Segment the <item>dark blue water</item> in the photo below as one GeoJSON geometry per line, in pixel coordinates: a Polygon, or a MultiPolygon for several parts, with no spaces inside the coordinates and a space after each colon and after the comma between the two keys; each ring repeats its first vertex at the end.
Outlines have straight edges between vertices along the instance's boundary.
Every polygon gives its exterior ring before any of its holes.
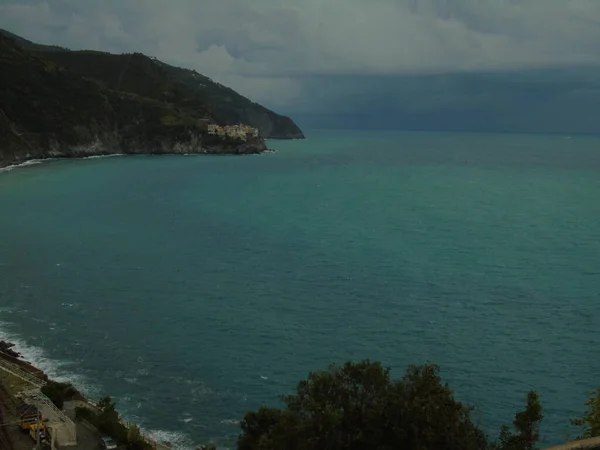
{"type": "Polygon", "coordinates": [[[52,162],[0,173],[0,335],[18,341],[32,359],[55,376],[71,379],[91,395],[112,394],[125,416],[162,437],[186,446],[212,439],[230,446],[238,432],[234,422],[262,403],[274,404],[311,370],[326,368],[330,363],[365,358],[380,360],[400,376],[408,363],[436,362],[460,399],[477,406],[476,419],[493,435],[501,423],[510,423],[529,389],[539,390],[545,411],[543,434],[548,444],[562,441],[570,434],[569,419],[583,412],[586,393],[600,384],[600,146],[600,139],[553,136],[334,132],[315,132],[304,142],[272,142],[276,154],[241,157],[183,156],[122,157],[52,162]]]}

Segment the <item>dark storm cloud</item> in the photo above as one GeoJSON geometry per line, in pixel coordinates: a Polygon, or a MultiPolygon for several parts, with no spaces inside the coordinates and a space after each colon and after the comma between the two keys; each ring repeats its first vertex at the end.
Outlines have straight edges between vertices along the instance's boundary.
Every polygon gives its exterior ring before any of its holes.
{"type": "MultiPolygon", "coordinates": [[[[171,63],[195,69],[257,100],[287,111],[346,108],[369,101],[381,104],[392,102],[398,94],[380,96],[381,86],[394,87],[394,80],[408,82],[406,76],[455,72],[501,71],[579,65],[594,65],[600,63],[600,3],[596,0],[237,0],[51,0],[5,0],[0,3],[0,26],[37,42],[57,44],[73,48],[89,48],[118,52],[140,51],[171,63]]],[[[455,101],[456,94],[442,90],[437,103],[455,101]]],[[[467,101],[481,101],[487,94],[481,94],[467,101]]],[[[424,109],[435,99],[422,99],[424,109]]]]}

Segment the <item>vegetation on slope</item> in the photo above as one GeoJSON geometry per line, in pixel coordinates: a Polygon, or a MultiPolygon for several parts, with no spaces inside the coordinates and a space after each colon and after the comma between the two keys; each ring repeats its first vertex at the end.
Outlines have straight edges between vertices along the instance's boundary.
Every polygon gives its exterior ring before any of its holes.
{"type": "MultiPolygon", "coordinates": [[[[32,53],[18,46],[14,40],[0,34],[0,165],[18,162],[33,158],[81,156],[114,153],[257,153],[266,149],[262,139],[257,139],[252,142],[225,142],[207,134],[192,110],[183,110],[170,103],[136,93],[113,89],[101,80],[84,76],[66,68],[57,61],[43,57],[54,52],[32,53]]],[[[143,86],[148,78],[139,74],[139,84],[143,86]]]]}
{"type": "Polygon", "coordinates": [[[581,428],[583,433],[579,437],[579,439],[586,439],[600,436],[600,387],[594,391],[590,392],[588,400],[585,404],[587,408],[585,414],[580,418],[572,419],[571,423],[581,428]]]}
{"type": "Polygon", "coordinates": [[[213,81],[195,71],[172,66],[139,53],[117,55],[103,52],[91,51],[65,51],[46,52],[45,57],[82,76],[99,80],[108,88],[132,93],[173,105],[197,117],[207,117],[219,124],[228,125],[243,123],[258,129],[265,138],[303,138],[303,134],[290,118],[278,115],[264,107],[247,99],[233,90],[213,81]]]}
{"type": "Polygon", "coordinates": [[[160,63],[168,75],[196,94],[195,99],[190,101],[192,106],[198,102],[203,102],[209,106],[210,113],[217,123],[229,124],[244,123],[260,130],[261,134],[268,138],[293,139],[304,138],[303,133],[289,117],[275,114],[268,109],[242,96],[232,89],[215,82],[195,71],[174,67],[164,63],[160,63]]]}
{"type": "Polygon", "coordinates": [[[247,413],[241,424],[242,432],[238,441],[238,450],[274,450],[361,449],[470,450],[533,450],[539,438],[539,426],[543,416],[537,393],[529,392],[524,410],[516,414],[512,427],[503,427],[497,440],[492,442],[471,418],[472,407],[467,406],[455,399],[450,388],[440,380],[438,367],[434,365],[410,366],[401,380],[392,379],[389,371],[376,362],[364,361],[340,366],[332,366],[329,371],[311,373],[307,379],[299,383],[295,394],[284,397],[285,409],[264,407],[247,413]]]}
{"type": "MultiPolygon", "coordinates": [[[[152,450],[157,447],[142,434],[140,429],[137,425],[128,423],[123,420],[116,409],[116,405],[110,396],[105,396],[97,402],[96,409],[81,407],[76,407],[76,415],[78,419],[82,419],[93,425],[102,433],[113,438],[122,448],[126,448],[132,450],[152,450]]],[[[201,446],[197,450],[216,450],[216,446],[201,446]]]]}
{"type": "Polygon", "coordinates": [[[101,398],[97,405],[98,410],[97,412],[89,408],[81,407],[76,407],[76,416],[80,419],[85,420],[97,428],[100,432],[113,438],[119,444],[133,450],[150,450],[154,447],[142,437],[139,427],[133,424],[126,424],[121,418],[116,409],[116,405],[109,396],[101,398]]]}
{"type": "Polygon", "coordinates": [[[47,397],[60,409],[62,409],[65,401],[78,400],[83,400],[82,396],[72,384],[48,380],[47,384],[42,387],[41,392],[47,397]]]}
{"type": "Polygon", "coordinates": [[[113,54],[95,51],[71,51],[59,47],[36,44],[0,29],[0,33],[13,38],[15,43],[23,49],[34,53],[46,60],[55,62],[74,74],[100,81],[106,87],[113,90],[132,93],[167,104],[196,118],[208,118],[221,125],[229,125],[243,123],[258,129],[264,138],[303,138],[302,132],[289,117],[281,116],[242,96],[233,90],[213,81],[195,71],[172,66],[139,53],[127,54],[113,54]]]}
{"type": "Polygon", "coordinates": [[[138,53],[119,55],[93,51],[72,51],[58,47],[35,44],[0,29],[0,167],[34,158],[82,156],[117,153],[257,153],[267,150],[263,138],[303,138],[302,133],[290,119],[276,114],[196,72],[171,66],[138,53]],[[223,125],[242,123],[258,129],[262,137],[243,141],[208,135],[206,128],[208,122],[223,125]]]}
{"type": "MultiPolygon", "coordinates": [[[[240,423],[241,429],[237,444],[238,450],[322,450],[404,449],[411,450],[535,450],[540,440],[539,430],[543,416],[538,394],[533,391],[528,392],[524,409],[516,413],[511,426],[502,426],[497,439],[491,439],[474,422],[471,415],[474,408],[455,399],[451,389],[440,379],[438,366],[433,365],[409,366],[402,379],[392,379],[390,372],[379,363],[367,361],[348,362],[341,366],[333,365],[326,371],[313,372],[297,385],[296,393],[283,397],[284,408],[261,407],[257,410],[248,412],[240,423]]],[[[147,449],[152,447],[141,434],[137,426],[124,422],[117,412],[115,403],[107,396],[99,401],[96,409],[77,407],[76,414],[129,448],[147,449]]],[[[590,393],[584,417],[570,421],[583,428],[582,439],[600,436],[600,389],[590,393]]],[[[82,397],[70,384],[50,382],[44,393],[60,407],[64,401],[82,397]]],[[[199,449],[214,450],[216,446],[210,445],[199,449]]]]}

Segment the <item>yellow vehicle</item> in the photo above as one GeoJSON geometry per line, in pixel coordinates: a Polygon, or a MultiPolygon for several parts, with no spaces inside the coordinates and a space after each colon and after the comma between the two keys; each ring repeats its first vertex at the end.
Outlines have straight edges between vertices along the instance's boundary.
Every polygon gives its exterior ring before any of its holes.
{"type": "Polygon", "coordinates": [[[38,410],[35,406],[23,403],[17,407],[17,411],[19,416],[19,426],[23,432],[29,432],[31,425],[33,424],[35,425],[38,419],[38,410]]]}
{"type": "Polygon", "coordinates": [[[40,436],[40,441],[43,445],[47,445],[50,441],[50,437],[44,423],[40,421],[39,425],[36,423],[31,424],[29,428],[29,433],[32,439],[37,442],[37,432],[40,436]]]}

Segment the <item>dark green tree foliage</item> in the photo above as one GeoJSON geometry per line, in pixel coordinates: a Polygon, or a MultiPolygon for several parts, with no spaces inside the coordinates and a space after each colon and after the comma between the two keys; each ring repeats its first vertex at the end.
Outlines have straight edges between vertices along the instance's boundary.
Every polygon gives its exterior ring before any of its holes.
{"type": "Polygon", "coordinates": [[[536,444],[539,439],[539,427],[543,418],[542,409],[537,392],[528,392],[527,403],[525,410],[517,413],[513,422],[515,432],[512,432],[508,426],[502,426],[500,434],[499,443],[492,447],[499,450],[532,450],[536,448],[536,444]]]}
{"type": "Polygon", "coordinates": [[[238,442],[238,449],[242,450],[246,450],[264,448],[271,438],[269,435],[284,423],[286,413],[278,409],[262,406],[256,411],[251,411],[247,413],[241,423],[242,433],[238,442]]]}
{"type": "Polygon", "coordinates": [[[131,450],[152,450],[153,446],[144,440],[138,426],[133,424],[126,425],[122,422],[115,405],[110,396],[104,396],[97,404],[98,413],[89,408],[81,407],[76,407],[76,417],[87,421],[94,426],[101,432],[113,438],[120,444],[131,450]]]}
{"type": "Polygon", "coordinates": [[[97,426],[100,431],[114,438],[119,442],[127,442],[127,431],[120,422],[120,418],[116,409],[116,405],[112,400],[110,396],[105,396],[98,402],[97,406],[100,410],[97,419],[97,426]]]}
{"type": "Polygon", "coordinates": [[[69,383],[63,383],[49,380],[46,385],[42,387],[41,392],[47,397],[61,410],[65,401],[71,400],[80,396],[79,392],[69,383]]]}
{"type": "Polygon", "coordinates": [[[307,379],[298,384],[297,393],[284,398],[286,408],[282,410],[264,407],[247,414],[241,424],[242,432],[238,441],[238,449],[243,450],[258,449],[262,450],[281,449],[297,450],[328,449],[379,449],[383,450],[402,449],[454,449],[458,450],[483,449],[488,447],[484,433],[475,426],[470,417],[471,409],[454,399],[452,392],[440,379],[438,367],[433,365],[410,366],[402,380],[392,380],[389,371],[376,362],[364,361],[357,363],[347,363],[342,366],[332,366],[328,372],[312,372],[307,379]]]}
{"type": "Polygon", "coordinates": [[[122,422],[115,405],[110,396],[105,396],[98,402],[97,406],[101,412],[97,415],[95,426],[103,433],[113,438],[118,442],[122,444],[126,444],[128,449],[137,450],[148,450],[152,448],[150,444],[146,443],[142,438],[138,427],[134,425],[127,426],[122,422]]]}
{"type": "Polygon", "coordinates": [[[596,390],[591,392],[586,403],[587,409],[583,417],[571,420],[571,423],[582,428],[583,432],[579,439],[585,439],[600,436],[600,387],[596,390]]]}

